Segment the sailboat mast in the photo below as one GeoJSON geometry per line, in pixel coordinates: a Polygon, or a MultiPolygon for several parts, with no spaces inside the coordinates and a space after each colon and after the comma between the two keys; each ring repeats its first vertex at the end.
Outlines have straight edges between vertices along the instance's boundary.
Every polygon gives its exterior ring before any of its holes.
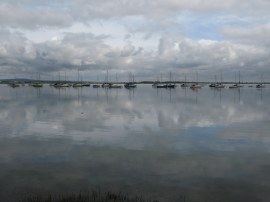
{"type": "Polygon", "coordinates": [[[220,75],[221,79],[221,84],[223,79],[222,74],[222,70],[221,73],[221,77],[220,75]]]}

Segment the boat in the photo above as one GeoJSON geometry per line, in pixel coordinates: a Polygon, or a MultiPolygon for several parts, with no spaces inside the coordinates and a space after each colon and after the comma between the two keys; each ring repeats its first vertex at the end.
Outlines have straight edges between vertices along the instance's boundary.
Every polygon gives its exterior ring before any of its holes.
{"type": "Polygon", "coordinates": [[[265,88],[265,85],[263,85],[263,75],[261,75],[261,83],[257,84],[256,87],[257,88],[265,88]]]}
{"type": "Polygon", "coordinates": [[[156,87],[157,88],[167,88],[167,84],[159,83],[161,84],[157,84],[156,87]]]}
{"type": "Polygon", "coordinates": [[[217,84],[216,83],[212,83],[208,86],[210,87],[212,87],[210,88],[216,87],[217,84]]]}
{"type": "Polygon", "coordinates": [[[110,83],[109,88],[122,88],[122,85],[115,84],[111,84],[110,83]]]}
{"type": "Polygon", "coordinates": [[[62,86],[60,87],[70,87],[71,85],[72,84],[64,83],[60,85],[62,86]]]}
{"type": "Polygon", "coordinates": [[[229,89],[239,88],[240,86],[238,84],[234,84],[230,86],[229,85],[229,89]]]}
{"type": "Polygon", "coordinates": [[[217,79],[215,74],[215,78],[214,76],[215,80],[215,82],[210,83],[209,87],[212,88],[216,87],[217,83],[217,79]]]}
{"type": "Polygon", "coordinates": [[[257,84],[256,87],[257,88],[265,88],[265,84],[264,86],[261,82],[261,84],[257,84]]]}
{"type": "Polygon", "coordinates": [[[188,87],[187,83],[186,79],[187,80],[185,75],[185,82],[181,84],[181,87],[184,88],[188,87]]]}
{"type": "Polygon", "coordinates": [[[198,72],[196,72],[196,83],[193,83],[190,87],[190,89],[198,89],[202,87],[198,82],[198,72]]]}
{"type": "Polygon", "coordinates": [[[21,86],[17,83],[9,83],[8,85],[13,88],[14,88],[21,86]]]}
{"type": "Polygon", "coordinates": [[[38,75],[39,79],[38,77],[39,82],[37,82],[31,83],[31,86],[36,88],[40,88],[44,86],[42,85],[44,84],[40,83],[40,74],[38,75]]]}
{"type": "Polygon", "coordinates": [[[168,88],[175,88],[177,85],[171,82],[171,71],[170,73],[170,82],[165,86],[168,88]]]}
{"type": "Polygon", "coordinates": [[[225,85],[221,83],[217,83],[214,88],[220,88],[218,89],[222,88],[225,88],[225,85]]]}
{"type": "Polygon", "coordinates": [[[220,82],[215,84],[214,88],[219,88],[217,89],[225,88],[225,86],[222,82],[223,78],[222,80],[223,76],[222,78],[222,71],[220,77],[220,82]]]}
{"type": "Polygon", "coordinates": [[[168,85],[167,83],[167,88],[174,88],[178,85],[170,83],[168,85]]]}
{"type": "Polygon", "coordinates": [[[109,81],[109,75],[108,70],[107,68],[105,80],[102,84],[102,86],[101,84],[102,88],[108,88],[112,85],[111,84],[109,81]]]}
{"type": "Polygon", "coordinates": [[[202,86],[197,83],[195,83],[191,85],[190,88],[193,89],[198,89],[202,87],[202,86]]]}
{"type": "Polygon", "coordinates": [[[129,77],[129,82],[125,83],[124,86],[125,88],[129,89],[136,88],[137,87],[137,83],[136,85],[134,78],[134,74],[133,76],[130,72],[129,77]]]}
{"type": "Polygon", "coordinates": [[[132,82],[131,83],[127,83],[123,86],[128,89],[135,88],[137,87],[137,84],[136,84],[132,82]]]}
{"type": "Polygon", "coordinates": [[[228,87],[231,89],[243,87],[244,86],[240,85],[240,71],[239,72],[239,81],[237,84],[236,81],[236,74],[235,77],[235,84],[234,84],[228,87]]]}
{"type": "Polygon", "coordinates": [[[75,83],[72,85],[74,88],[79,87],[83,87],[83,84],[81,83],[75,83]]]}
{"type": "Polygon", "coordinates": [[[93,88],[98,88],[102,87],[98,84],[93,84],[93,86],[92,84],[93,88]]]}
{"type": "Polygon", "coordinates": [[[89,87],[90,87],[91,84],[88,82],[84,83],[82,83],[82,86],[89,87]]]}
{"type": "Polygon", "coordinates": [[[32,86],[38,88],[43,87],[43,84],[41,83],[33,83],[32,86]]]}
{"type": "Polygon", "coordinates": [[[58,88],[62,87],[62,84],[60,83],[54,83],[49,85],[52,86],[56,88],[58,88]]]}
{"type": "Polygon", "coordinates": [[[109,83],[104,83],[100,86],[102,86],[102,88],[109,88],[111,84],[109,83]]]}
{"type": "Polygon", "coordinates": [[[155,81],[152,85],[153,88],[155,88],[161,83],[159,81],[155,81]]]}
{"type": "Polygon", "coordinates": [[[182,86],[180,87],[185,88],[189,86],[185,83],[184,83],[180,85],[182,86]]]}

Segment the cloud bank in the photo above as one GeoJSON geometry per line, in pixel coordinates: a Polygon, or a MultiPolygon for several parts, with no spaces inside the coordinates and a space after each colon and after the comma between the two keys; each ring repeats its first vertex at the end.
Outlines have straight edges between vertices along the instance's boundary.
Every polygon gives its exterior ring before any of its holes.
{"type": "Polygon", "coordinates": [[[270,63],[268,55],[270,48],[270,43],[268,37],[270,31],[268,11],[270,7],[270,2],[261,0],[253,3],[240,0],[220,1],[176,1],[172,0],[166,1],[159,0],[154,2],[142,0],[138,1],[87,1],[83,0],[71,1],[67,0],[57,1],[36,1],[30,0],[14,1],[1,1],[0,6],[0,68],[1,78],[15,75],[26,77],[34,73],[39,73],[45,75],[53,75],[60,71],[71,72],[79,70],[85,72],[86,78],[92,79],[92,75],[103,74],[105,69],[109,69],[120,75],[126,75],[131,72],[141,79],[154,78],[163,73],[174,72],[175,76],[179,79],[186,75],[194,75],[195,72],[199,72],[203,79],[208,79],[221,72],[225,72],[225,77],[229,80],[234,78],[234,73],[240,71],[245,73],[246,78],[256,80],[260,74],[264,74],[267,81],[270,72],[269,67],[270,63]]]}

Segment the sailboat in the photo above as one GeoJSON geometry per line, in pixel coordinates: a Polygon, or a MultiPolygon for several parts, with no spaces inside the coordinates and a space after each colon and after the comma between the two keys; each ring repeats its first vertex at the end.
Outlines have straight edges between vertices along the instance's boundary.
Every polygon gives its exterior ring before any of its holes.
{"type": "Polygon", "coordinates": [[[167,88],[175,88],[177,85],[173,83],[171,83],[171,71],[170,74],[170,81],[167,85],[167,88]]]}
{"type": "Polygon", "coordinates": [[[156,88],[167,88],[167,84],[163,83],[162,80],[162,75],[161,73],[160,80],[160,81],[155,82],[152,86],[156,88]]]}
{"type": "Polygon", "coordinates": [[[185,77],[185,82],[181,84],[181,87],[184,88],[188,87],[186,79],[186,75],[185,77]]]}
{"type": "Polygon", "coordinates": [[[8,85],[13,88],[15,88],[21,86],[17,83],[13,82],[11,83],[8,84],[8,85]]]}
{"type": "Polygon", "coordinates": [[[237,85],[236,80],[236,73],[235,76],[235,84],[234,84],[228,87],[231,89],[239,88],[243,86],[240,85],[240,70],[239,72],[239,82],[237,85]]]}
{"type": "Polygon", "coordinates": [[[190,89],[194,89],[192,90],[197,89],[198,89],[202,87],[203,86],[199,85],[198,80],[198,72],[196,72],[196,83],[193,83],[190,87],[190,89]]]}
{"type": "Polygon", "coordinates": [[[220,83],[216,83],[215,87],[213,88],[220,88],[218,89],[225,88],[225,86],[222,82],[222,72],[221,75],[221,82],[220,83]]]}
{"type": "Polygon", "coordinates": [[[100,88],[101,86],[99,83],[98,85],[99,79],[98,75],[97,78],[97,82],[96,80],[95,84],[92,85],[94,89],[95,88],[100,88]]]}
{"type": "Polygon", "coordinates": [[[73,84],[72,86],[75,88],[78,87],[82,87],[83,86],[82,83],[79,82],[79,68],[78,71],[78,82],[73,84]]]}
{"type": "Polygon", "coordinates": [[[40,73],[39,75],[39,82],[36,82],[32,84],[32,86],[38,88],[43,87],[43,85],[40,81],[40,73]]]}
{"type": "Polygon", "coordinates": [[[256,88],[265,88],[265,85],[263,85],[263,77],[262,79],[263,76],[261,74],[261,83],[256,85],[256,88]]]}
{"type": "Polygon", "coordinates": [[[114,83],[111,83],[109,86],[109,88],[122,88],[122,85],[118,84],[117,85],[118,81],[118,78],[116,73],[116,83],[112,84],[114,83]]]}
{"type": "Polygon", "coordinates": [[[128,89],[135,88],[137,87],[137,85],[134,80],[134,75],[130,75],[132,74],[130,72],[129,78],[129,82],[124,85],[124,87],[128,89]]]}
{"type": "Polygon", "coordinates": [[[107,70],[107,74],[106,75],[105,82],[103,82],[102,87],[103,88],[109,88],[110,86],[110,84],[108,80],[109,79],[108,76],[108,68],[107,70]]]}
{"type": "Polygon", "coordinates": [[[212,88],[216,87],[217,83],[216,78],[216,74],[215,76],[215,82],[214,83],[210,83],[209,87],[212,88]]]}
{"type": "Polygon", "coordinates": [[[265,88],[265,84],[264,86],[261,82],[261,84],[257,84],[256,87],[257,88],[265,88]]]}

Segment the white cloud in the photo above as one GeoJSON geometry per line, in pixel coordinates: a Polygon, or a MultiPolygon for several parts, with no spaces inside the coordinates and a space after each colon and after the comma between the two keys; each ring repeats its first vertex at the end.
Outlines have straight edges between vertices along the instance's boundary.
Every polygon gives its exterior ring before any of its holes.
{"type": "Polygon", "coordinates": [[[148,1],[144,0],[134,1],[117,0],[113,1],[106,0],[100,1],[72,0],[52,1],[14,0],[0,2],[0,24],[1,28],[0,39],[0,71],[5,73],[24,72],[55,72],[63,70],[75,70],[80,66],[81,70],[99,70],[108,67],[123,72],[136,72],[141,75],[147,76],[164,72],[172,71],[178,74],[189,71],[203,71],[207,73],[217,71],[234,71],[243,70],[255,73],[254,69],[265,73],[269,72],[268,68],[270,64],[268,57],[270,46],[268,36],[270,31],[268,11],[270,7],[268,1],[260,0],[255,3],[242,0],[214,1],[196,0],[182,1],[168,0],[148,1]]]}

